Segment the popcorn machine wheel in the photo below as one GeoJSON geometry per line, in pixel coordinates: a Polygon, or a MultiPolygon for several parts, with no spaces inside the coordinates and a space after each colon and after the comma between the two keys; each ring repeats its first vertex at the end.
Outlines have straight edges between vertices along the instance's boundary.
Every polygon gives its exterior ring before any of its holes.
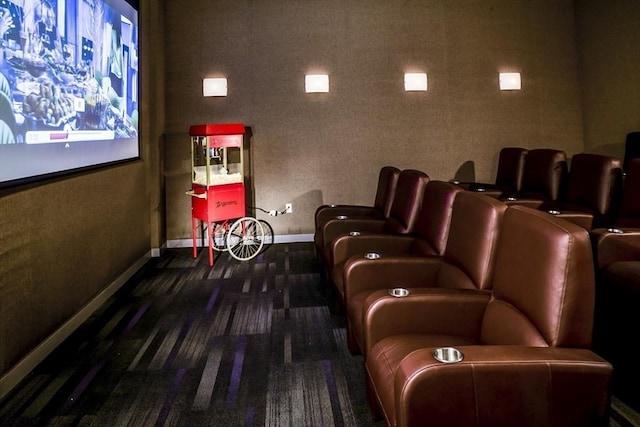
{"type": "Polygon", "coordinates": [[[242,261],[251,259],[261,252],[264,242],[265,234],[261,221],[246,215],[244,177],[243,140],[245,132],[245,126],[239,122],[229,124],[212,124],[194,125],[190,127],[192,179],[191,190],[185,193],[191,197],[193,256],[197,258],[197,232],[199,227],[204,241],[206,230],[209,261],[211,267],[214,263],[214,251],[228,251],[233,258],[242,261]]]}

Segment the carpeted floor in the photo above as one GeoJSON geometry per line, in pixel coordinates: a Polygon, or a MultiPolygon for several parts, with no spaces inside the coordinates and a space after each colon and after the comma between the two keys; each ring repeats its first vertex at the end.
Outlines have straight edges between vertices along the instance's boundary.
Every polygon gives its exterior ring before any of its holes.
{"type": "Polygon", "coordinates": [[[329,312],[326,291],[319,277],[312,243],[274,245],[251,261],[239,262],[222,253],[213,268],[209,268],[205,252],[194,261],[190,249],[169,249],[160,259],[152,260],[147,268],[125,286],[75,334],[0,403],[0,425],[105,426],[125,425],[136,426],[172,425],[185,426],[370,426],[383,424],[373,423],[365,401],[362,358],[350,355],[347,349],[343,319],[329,312]]]}
{"type": "MultiPolygon", "coordinates": [[[[204,252],[194,261],[190,248],[167,250],[161,258],[152,261],[0,403],[0,425],[5,426],[306,426],[382,426],[382,421],[373,422],[366,404],[362,356],[352,356],[347,350],[343,317],[329,311],[330,301],[327,289],[322,283],[311,243],[275,244],[251,261],[239,262],[224,254],[219,255],[214,268],[210,268],[204,252]]],[[[640,425],[636,414],[614,398],[611,427],[640,425]]]]}

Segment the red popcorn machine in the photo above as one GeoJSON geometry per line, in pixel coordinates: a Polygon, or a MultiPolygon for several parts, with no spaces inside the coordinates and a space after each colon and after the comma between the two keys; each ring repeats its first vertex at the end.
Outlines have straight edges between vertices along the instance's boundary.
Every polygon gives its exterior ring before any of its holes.
{"type": "Polygon", "coordinates": [[[245,127],[241,122],[228,124],[203,124],[190,126],[189,133],[191,141],[191,190],[187,191],[192,201],[192,223],[193,257],[197,258],[197,235],[200,228],[204,241],[206,235],[210,267],[214,265],[214,251],[228,251],[233,258],[242,261],[255,257],[261,251],[264,241],[264,232],[261,222],[254,218],[246,215],[245,196],[243,146],[245,127]]]}

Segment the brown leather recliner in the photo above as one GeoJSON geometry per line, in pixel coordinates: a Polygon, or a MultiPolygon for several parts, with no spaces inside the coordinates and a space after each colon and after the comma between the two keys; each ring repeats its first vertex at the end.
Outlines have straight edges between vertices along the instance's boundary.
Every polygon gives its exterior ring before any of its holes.
{"type": "Polygon", "coordinates": [[[338,216],[344,216],[354,218],[386,219],[389,215],[396,189],[398,178],[401,170],[392,166],[385,166],[380,169],[375,197],[373,206],[349,205],[322,205],[317,208],[314,215],[315,225],[314,241],[318,255],[324,246],[322,229],[329,220],[334,219],[338,216]]]}
{"type": "Polygon", "coordinates": [[[418,293],[425,289],[439,289],[443,294],[461,289],[471,292],[487,293],[490,291],[496,242],[500,233],[501,221],[508,206],[494,198],[467,191],[456,194],[453,204],[447,243],[442,257],[438,258],[407,254],[382,254],[379,259],[369,260],[362,256],[354,256],[345,264],[343,277],[344,289],[343,301],[347,317],[347,334],[350,350],[354,352],[359,351],[366,355],[369,345],[366,340],[363,322],[363,314],[370,296],[382,288],[384,293],[391,287],[407,288],[411,293],[418,293]]]}
{"type": "Polygon", "coordinates": [[[493,197],[500,197],[503,193],[512,194],[519,192],[521,190],[524,170],[525,160],[528,149],[520,147],[503,147],[499,153],[495,183],[467,182],[454,182],[465,190],[482,192],[493,197]]]}
{"type": "Polygon", "coordinates": [[[627,249],[628,242],[633,241],[640,232],[640,158],[628,160],[626,175],[623,179],[622,195],[612,227],[597,227],[590,230],[598,269],[614,261],[629,260],[635,260],[633,252],[627,249]],[[601,244],[605,247],[605,251],[600,251],[601,244]]]}
{"type": "Polygon", "coordinates": [[[492,294],[461,292],[457,295],[432,292],[393,298],[382,291],[370,297],[365,312],[366,340],[371,346],[365,361],[369,396],[372,409],[381,411],[389,426],[463,426],[486,427],[515,426],[607,426],[612,365],[590,350],[595,294],[593,260],[588,233],[584,228],[541,211],[521,206],[511,206],[505,212],[497,248],[492,294]],[[453,347],[462,353],[462,360],[455,363],[442,363],[434,358],[434,352],[440,347],[453,347]]]}
{"type": "MultiPolygon", "coordinates": [[[[344,307],[344,264],[352,257],[359,259],[369,253],[376,253],[386,257],[390,255],[397,256],[436,257],[441,256],[444,252],[448,236],[453,206],[456,195],[464,190],[453,184],[442,181],[433,180],[426,184],[421,210],[415,226],[413,232],[409,234],[384,234],[365,232],[355,236],[348,235],[342,236],[335,240],[332,249],[332,281],[338,303],[344,307]]],[[[357,352],[357,348],[349,346],[353,352],[357,352]]],[[[349,333],[349,324],[346,331],[349,333]]]]}
{"type": "Polygon", "coordinates": [[[546,202],[541,205],[540,209],[548,211],[584,227],[588,230],[595,228],[612,226],[622,191],[623,176],[622,161],[616,158],[596,153],[577,153],[571,159],[567,181],[566,190],[556,201],[546,202]]]}
{"type": "Polygon", "coordinates": [[[627,161],[626,168],[626,174],[623,181],[623,193],[619,209],[614,222],[616,228],[640,228],[640,158],[632,158],[627,161]]]}
{"type": "Polygon", "coordinates": [[[568,170],[566,153],[561,150],[546,148],[538,148],[529,150],[526,157],[523,175],[522,187],[518,192],[511,194],[505,193],[499,198],[508,204],[512,205],[516,204],[536,208],[540,207],[543,203],[557,200],[560,196],[565,184],[568,170]]]}
{"type": "Polygon", "coordinates": [[[640,379],[640,366],[637,359],[637,352],[631,350],[630,337],[637,336],[640,315],[637,304],[640,300],[640,230],[637,232],[629,232],[622,234],[609,234],[602,236],[598,243],[597,292],[594,331],[594,350],[614,365],[614,372],[611,391],[619,399],[640,412],[640,395],[637,390],[640,379]]]}
{"type": "Polygon", "coordinates": [[[332,247],[334,240],[343,235],[347,235],[354,230],[380,233],[407,234],[413,232],[422,204],[425,188],[429,180],[429,176],[421,171],[410,169],[404,169],[399,175],[395,193],[389,216],[385,219],[353,218],[338,218],[328,221],[323,229],[323,237],[324,247],[321,253],[323,265],[327,271],[327,277],[331,278],[332,262],[332,247]]]}

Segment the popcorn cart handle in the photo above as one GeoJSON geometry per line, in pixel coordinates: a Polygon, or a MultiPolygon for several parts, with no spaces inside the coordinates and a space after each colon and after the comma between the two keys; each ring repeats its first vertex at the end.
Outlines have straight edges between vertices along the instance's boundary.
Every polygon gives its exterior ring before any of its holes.
{"type": "Polygon", "coordinates": [[[198,194],[194,191],[193,190],[189,190],[184,193],[192,197],[196,197],[202,199],[206,199],[207,197],[207,193],[202,193],[198,194]]]}

